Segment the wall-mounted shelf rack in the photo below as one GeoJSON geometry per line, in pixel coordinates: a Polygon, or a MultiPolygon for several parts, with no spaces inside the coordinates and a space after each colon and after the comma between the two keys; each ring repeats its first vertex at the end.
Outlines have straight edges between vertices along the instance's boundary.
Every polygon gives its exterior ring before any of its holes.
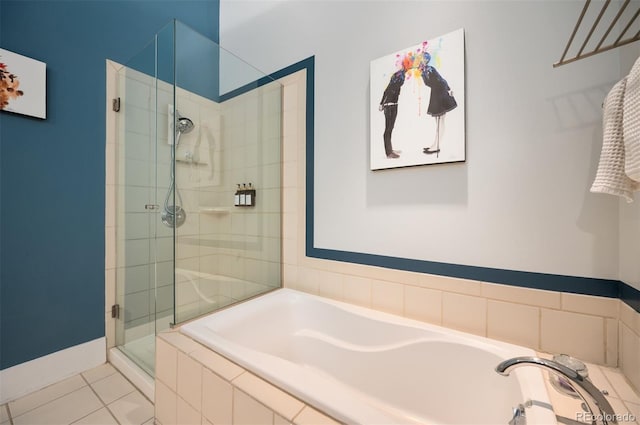
{"type": "Polygon", "coordinates": [[[605,0],[601,8],[590,29],[586,34],[579,50],[573,57],[567,58],[567,54],[580,28],[584,18],[588,11],[591,4],[591,0],[586,0],[581,13],[565,48],[561,58],[558,62],[553,64],[554,68],[570,63],[640,40],[640,30],[628,32],[640,14],[640,2],[636,1],[626,0],[621,4],[618,2],[614,2],[615,6],[619,4],[619,8],[617,12],[613,9],[609,9],[612,0],[605,0]],[[607,28],[594,48],[585,50],[592,36],[597,32],[602,33],[603,29],[607,28]],[[617,24],[619,26],[624,25],[619,34],[613,31],[617,24]],[[609,18],[609,26],[606,28],[606,23],[600,24],[607,21],[602,19],[605,15],[609,18]],[[604,43],[608,40],[608,45],[604,43]],[[628,7],[631,3],[632,7],[628,7]]]}

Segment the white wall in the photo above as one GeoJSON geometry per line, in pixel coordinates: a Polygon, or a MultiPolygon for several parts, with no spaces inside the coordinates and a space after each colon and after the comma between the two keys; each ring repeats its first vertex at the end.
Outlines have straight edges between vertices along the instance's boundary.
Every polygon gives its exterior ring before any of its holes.
{"type": "MultiPolygon", "coordinates": [[[[619,260],[620,280],[635,288],[640,290],[640,263],[638,260],[638,254],[640,251],[640,196],[637,192],[634,197],[634,202],[629,204],[622,200],[619,201],[619,220],[620,256],[619,260]]],[[[620,50],[620,68],[621,72],[620,77],[626,76],[640,55],[640,43],[634,43],[620,50]]]]}
{"type": "Polygon", "coordinates": [[[602,99],[621,75],[618,50],[555,69],[551,65],[558,60],[582,6],[582,2],[436,2],[372,1],[368,2],[300,1],[276,2],[268,7],[262,2],[221,0],[221,45],[266,72],[273,72],[314,54],[316,58],[315,95],[315,247],[470,265],[612,279],[618,279],[618,199],[588,192],[595,175],[601,144],[602,99]],[[459,28],[465,28],[467,113],[467,163],[418,167],[374,172],[369,170],[369,61],[459,28]]]}

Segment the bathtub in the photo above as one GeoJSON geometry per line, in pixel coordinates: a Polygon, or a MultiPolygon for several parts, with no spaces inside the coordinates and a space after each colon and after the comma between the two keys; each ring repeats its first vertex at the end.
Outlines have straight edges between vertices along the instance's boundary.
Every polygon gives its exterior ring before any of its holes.
{"type": "Polygon", "coordinates": [[[181,327],[182,332],[312,406],[346,424],[507,424],[512,417],[513,408],[531,399],[533,406],[526,408],[527,424],[556,424],[556,419],[549,402],[541,370],[532,367],[514,370],[509,377],[499,376],[493,368],[502,360],[516,356],[536,355],[532,350],[436,326],[287,289],[278,290],[196,320],[181,327]]]}

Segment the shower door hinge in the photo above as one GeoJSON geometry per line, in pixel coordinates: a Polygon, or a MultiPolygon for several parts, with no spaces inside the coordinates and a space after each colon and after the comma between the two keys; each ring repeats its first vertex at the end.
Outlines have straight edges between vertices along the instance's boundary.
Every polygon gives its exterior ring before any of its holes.
{"type": "Polygon", "coordinates": [[[111,309],[111,314],[112,318],[120,319],[120,308],[119,304],[114,304],[111,309]]]}
{"type": "Polygon", "coordinates": [[[112,107],[113,111],[118,112],[120,111],[120,98],[118,97],[119,98],[114,98],[112,101],[112,107]]]}

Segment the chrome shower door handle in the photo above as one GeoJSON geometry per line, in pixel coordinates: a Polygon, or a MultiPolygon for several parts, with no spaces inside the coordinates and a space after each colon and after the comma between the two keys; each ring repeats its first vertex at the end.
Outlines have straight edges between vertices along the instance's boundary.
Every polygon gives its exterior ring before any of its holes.
{"type": "Polygon", "coordinates": [[[159,205],[155,204],[145,204],[145,210],[155,210],[159,209],[159,205]]]}

